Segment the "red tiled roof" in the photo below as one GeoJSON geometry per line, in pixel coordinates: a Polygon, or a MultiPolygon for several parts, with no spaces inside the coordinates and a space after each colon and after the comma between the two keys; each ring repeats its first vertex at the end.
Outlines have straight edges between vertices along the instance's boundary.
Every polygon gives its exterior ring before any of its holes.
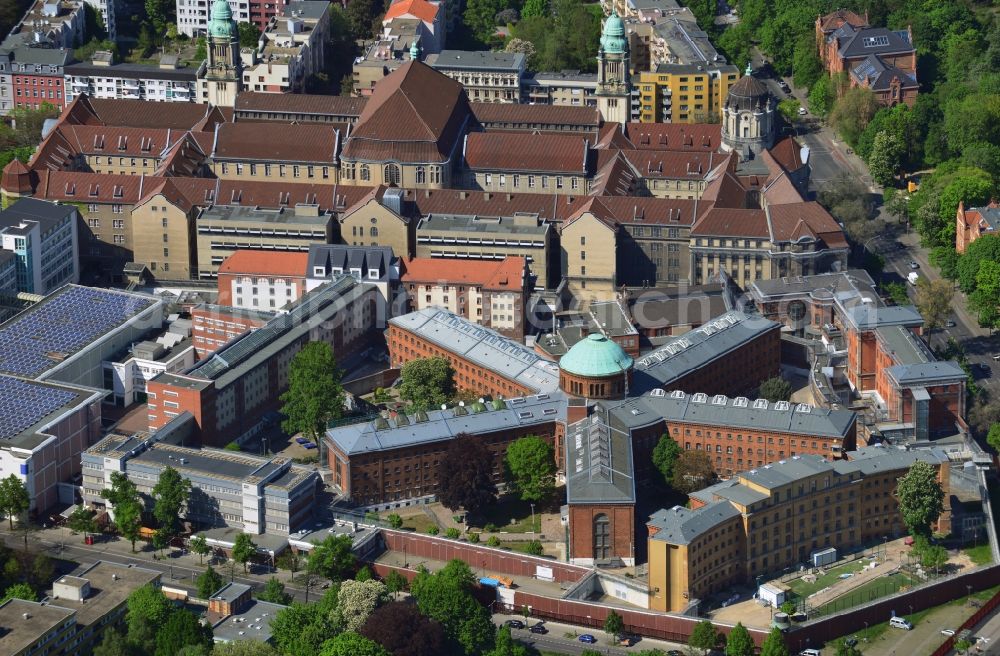
{"type": "Polygon", "coordinates": [[[855,27],[864,27],[868,25],[867,20],[854,12],[846,9],[840,9],[821,17],[820,22],[821,29],[824,33],[835,31],[846,22],[855,27]]]}
{"type": "Polygon", "coordinates": [[[707,152],[718,151],[721,140],[721,124],[695,124],[673,123],[669,124],[627,123],[625,127],[625,135],[637,149],[688,151],[694,150],[707,152]]]}
{"type": "Polygon", "coordinates": [[[0,176],[0,186],[6,191],[20,194],[33,192],[33,186],[32,173],[19,159],[14,157],[3,170],[0,176]]]}
{"type": "Polygon", "coordinates": [[[630,196],[634,194],[635,189],[638,178],[626,159],[618,149],[596,151],[597,158],[596,171],[591,182],[590,194],[596,196],[630,196]]]}
{"type": "Polygon", "coordinates": [[[614,220],[622,224],[661,225],[684,227],[691,226],[694,222],[698,201],[685,199],[625,196],[601,196],[600,202],[614,220]]]}
{"type": "Polygon", "coordinates": [[[154,184],[161,178],[151,178],[147,176],[140,176],[109,174],[100,174],[88,172],[54,171],[43,170],[39,172],[39,183],[36,189],[35,197],[47,200],[57,200],[71,202],[130,204],[137,203],[151,180],[154,184]]]}
{"type": "Polygon", "coordinates": [[[562,221],[572,213],[575,198],[586,198],[550,194],[504,193],[442,189],[440,190],[406,190],[405,200],[414,204],[416,213],[422,216],[430,214],[451,214],[510,217],[517,213],[538,214],[541,219],[552,221],[562,221]]]}
{"type": "Polygon", "coordinates": [[[203,130],[212,130],[215,124],[229,119],[221,109],[208,105],[192,103],[177,103],[169,106],[169,111],[165,111],[163,103],[143,100],[119,99],[100,99],[81,94],[75,98],[62,114],[62,124],[91,125],[182,130],[194,129],[203,130]]]}
{"type": "Polygon", "coordinates": [[[822,206],[815,202],[801,202],[767,207],[767,212],[769,216],[774,239],[778,241],[795,241],[804,237],[820,240],[830,248],[843,248],[848,246],[839,224],[822,206]]]}
{"type": "Polygon", "coordinates": [[[588,213],[613,231],[617,231],[619,222],[617,221],[613,212],[604,204],[605,198],[593,197],[588,197],[579,204],[577,208],[573,213],[563,224],[561,229],[564,229],[588,213]]]}
{"type": "Polygon", "coordinates": [[[802,148],[792,137],[788,136],[779,140],[771,149],[764,151],[769,156],[787,172],[795,172],[803,166],[803,162],[801,158],[801,152],[802,148]]]}
{"type": "Polygon", "coordinates": [[[526,261],[524,257],[509,256],[498,263],[492,264],[487,261],[439,259],[435,258],[410,258],[404,262],[404,272],[401,277],[402,282],[477,285],[489,290],[507,290],[516,291],[522,288],[526,261]]]}
{"type": "Polygon", "coordinates": [[[574,126],[585,131],[597,130],[601,125],[601,117],[597,108],[568,106],[503,103],[470,103],[470,108],[478,121],[485,126],[500,124],[496,127],[509,126],[513,128],[544,128],[548,126],[574,126]]]}
{"type": "Polygon", "coordinates": [[[468,167],[474,170],[503,171],[529,171],[559,173],[585,173],[587,169],[588,142],[577,137],[548,133],[533,134],[506,132],[476,132],[466,136],[465,160],[468,167]]]}
{"type": "Polygon", "coordinates": [[[763,239],[770,239],[770,234],[767,217],[764,211],[759,209],[713,208],[704,214],[694,225],[691,230],[691,236],[712,236],[743,237],[763,239]]]}
{"type": "Polygon", "coordinates": [[[225,259],[219,267],[218,272],[222,274],[242,274],[304,278],[307,272],[309,254],[305,252],[281,252],[258,250],[239,249],[225,259]]]}
{"type": "Polygon", "coordinates": [[[344,96],[242,92],[237,97],[235,107],[236,111],[263,111],[267,112],[343,116],[359,116],[368,99],[344,96]]]}
{"type": "Polygon", "coordinates": [[[602,125],[599,131],[599,135],[595,148],[600,149],[608,149],[612,148],[619,149],[634,149],[635,147],[624,134],[624,124],[609,122],[602,125]]]}
{"type": "Polygon", "coordinates": [[[767,206],[772,206],[791,203],[794,204],[800,203],[804,200],[799,191],[792,182],[786,173],[781,172],[778,176],[768,181],[762,192],[763,197],[767,206]]]}
{"type": "Polygon", "coordinates": [[[427,23],[433,23],[441,9],[440,4],[428,2],[425,0],[398,0],[390,5],[383,19],[383,24],[395,18],[410,17],[417,18],[427,23]]]}
{"type": "Polygon", "coordinates": [[[304,162],[331,165],[336,162],[338,135],[336,126],[312,124],[268,124],[265,128],[255,122],[222,123],[217,129],[213,157],[240,160],[276,161],[283,162],[304,162]]]}
{"type": "Polygon", "coordinates": [[[704,179],[723,158],[713,153],[656,151],[650,150],[627,150],[622,153],[641,178],[658,179],[680,179],[699,180],[704,179]]]}
{"type": "Polygon", "coordinates": [[[460,138],[461,128],[470,116],[464,89],[460,83],[418,61],[409,61],[379,81],[352,131],[343,152],[345,159],[376,161],[394,160],[404,162],[446,162],[460,138]]]}

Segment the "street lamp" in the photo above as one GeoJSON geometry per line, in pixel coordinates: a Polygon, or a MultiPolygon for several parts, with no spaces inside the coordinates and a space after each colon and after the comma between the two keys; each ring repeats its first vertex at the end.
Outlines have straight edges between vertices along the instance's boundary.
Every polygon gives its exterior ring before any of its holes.
{"type": "Polygon", "coordinates": [[[532,519],[531,522],[531,533],[535,533],[535,505],[534,503],[530,503],[532,519]]]}

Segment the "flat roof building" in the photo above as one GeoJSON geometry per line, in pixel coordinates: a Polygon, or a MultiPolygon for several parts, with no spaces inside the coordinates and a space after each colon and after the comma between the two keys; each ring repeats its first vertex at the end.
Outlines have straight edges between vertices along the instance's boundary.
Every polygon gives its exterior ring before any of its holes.
{"type": "Polygon", "coordinates": [[[463,84],[470,101],[475,102],[500,103],[519,103],[521,94],[521,79],[526,67],[526,56],[522,53],[481,51],[443,50],[439,53],[428,55],[425,61],[428,65],[463,84]]]}
{"type": "Polygon", "coordinates": [[[10,656],[29,656],[40,652],[46,643],[54,644],[47,653],[57,656],[68,653],[66,642],[72,640],[76,624],[74,611],[53,605],[13,598],[0,605],[0,652],[10,656]]]}
{"type": "Polygon", "coordinates": [[[17,291],[42,295],[47,294],[64,285],[77,283],[80,276],[78,226],[80,216],[77,208],[73,205],[54,203],[32,198],[22,198],[0,212],[0,248],[13,253],[16,258],[17,291]]]}

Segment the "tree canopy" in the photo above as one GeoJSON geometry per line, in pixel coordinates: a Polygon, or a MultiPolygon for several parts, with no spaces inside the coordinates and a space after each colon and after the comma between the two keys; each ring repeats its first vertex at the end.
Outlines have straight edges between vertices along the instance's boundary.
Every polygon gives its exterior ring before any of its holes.
{"type": "Polygon", "coordinates": [[[492,453],[481,439],[462,433],[449,442],[445,454],[440,463],[439,477],[438,498],[445,507],[451,510],[463,508],[470,513],[475,513],[496,500],[497,489],[493,480],[494,458],[492,453]]]}
{"type": "Polygon", "coordinates": [[[706,487],[714,481],[715,473],[710,457],[705,451],[691,450],[684,450],[679,456],[675,464],[672,487],[681,492],[687,494],[706,487]]]}
{"type": "Polygon", "coordinates": [[[309,342],[295,355],[289,367],[288,389],[280,398],[282,404],[281,413],[286,417],[282,423],[282,429],[291,434],[300,432],[314,440],[323,434],[329,421],[343,415],[345,395],[341,384],[342,372],[337,368],[331,346],[325,342],[309,342]]]}
{"type": "Polygon", "coordinates": [[[309,571],[335,581],[345,580],[350,578],[356,566],[356,558],[351,549],[352,545],[351,536],[340,534],[338,535],[329,535],[309,552],[308,567],[309,571]]]}
{"type": "Polygon", "coordinates": [[[324,643],[318,656],[393,656],[376,642],[352,631],[345,631],[324,643]]]}
{"type": "Polygon", "coordinates": [[[473,598],[470,592],[474,577],[467,564],[458,560],[453,560],[436,573],[420,572],[411,584],[411,593],[416,599],[419,610],[425,615],[441,623],[448,639],[459,645],[467,656],[474,656],[490,648],[493,643],[495,630],[488,611],[473,598]]]}
{"type": "Polygon", "coordinates": [[[789,652],[785,643],[784,636],[780,628],[773,627],[764,641],[761,648],[761,656],[789,656],[789,652]]]}
{"type": "Polygon", "coordinates": [[[941,486],[937,479],[937,472],[933,466],[919,460],[911,466],[907,474],[899,479],[897,485],[897,495],[901,517],[912,535],[928,538],[932,535],[933,526],[944,509],[944,494],[941,486]]]}
{"type": "Polygon", "coordinates": [[[708,620],[703,620],[696,624],[689,638],[688,644],[693,648],[702,650],[706,652],[714,648],[719,639],[719,635],[713,623],[708,620]]]}
{"type": "Polygon", "coordinates": [[[769,378],[760,383],[759,396],[771,402],[786,401],[790,399],[792,391],[792,385],[788,382],[779,376],[769,378]]]}
{"type": "Polygon", "coordinates": [[[660,438],[652,454],[652,461],[663,478],[663,482],[667,485],[673,485],[674,468],[678,458],[683,451],[682,447],[665,432],[660,438]]]}
{"type": "Polygon", "coordinates": [[[749,633],[742,623],[738,622],[736,626],[731,630],[726,639],[726,645],[725,650],[726,656],[754,656],[756,648],[753,640],[749,633]]]}
{"type": "Polygon", "coordinates": [[[236,537],[232,551],[232,557],[234,561],[243,564],[245,573],[247,570],[247,563],[257,554],[257,547],[250,535],[240,532],[236,537]]]}
{"type": "Polygon", "coordinates": [[[10,474],[7,478],[0,479],[0,510],[7,516],[10,528],[13,529],[13,518],[18,515],[27,511],[30,506],[30,496],[22,480],[14,474],[10,474]]]}
{"type": "Polygon", "coordinates": [[[514,441],[507,448],[505,459],[505,478],[510,490],[517,492],[523,501],[538,502],[550,499],[555,491],[555,480],[556,468],[553,447],[542,438],[535,436],[525,436],[514,441]]]}
{"type": "Polygon", "coordinates": [[[435,409],[452,400],[455,394],[454,371],[447,359],[439,357],[414,359],[404,364],[400,374],[401,382],[399,386],[400,397],[410,402],[415,410],[425,411],[435,409]]]}
{"type": "Polygon", "coordinates": [[[189,479],[183,478],[177,470],[167,465],[160,473],[158,481],[151,491],[154,502],[153,515],[170,537],[179,533],[182,511],[186,504],[190,493],[191,483],[189,479]]]}
{"type": "Polygon", "coordinates": [[[211,595],[222,588],[225,583],[221,575],[209,565],[202,574],[198,576],[196,583],[199,597],[203,599],[209,599],[211,595]]]}
{"type": "Polygon", "coordinates": [[[394,656],[443,656],[451,653],[443,627],[441,623],[422,614],[414,603],[393,601],[378,608],[370,615],[359,633],[379,643],[394,656]],[[397,629],[402,626],[408,627],[405,632],[397,629]]]}

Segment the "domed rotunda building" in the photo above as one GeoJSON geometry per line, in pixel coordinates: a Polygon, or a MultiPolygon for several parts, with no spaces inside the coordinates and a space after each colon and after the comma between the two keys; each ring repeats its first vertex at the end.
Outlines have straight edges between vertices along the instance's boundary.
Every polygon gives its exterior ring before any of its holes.
{"type": "Polygon", "coordinates": [[[631,378],[633,367],[633,358],[624,351],[621,346],[600,333],[593,333],[576,343],[559,361],[560,373],[560,388],[565,392],[574,396],[592,399],[620,399],[625,397],[627,385],[631,378]]]}

